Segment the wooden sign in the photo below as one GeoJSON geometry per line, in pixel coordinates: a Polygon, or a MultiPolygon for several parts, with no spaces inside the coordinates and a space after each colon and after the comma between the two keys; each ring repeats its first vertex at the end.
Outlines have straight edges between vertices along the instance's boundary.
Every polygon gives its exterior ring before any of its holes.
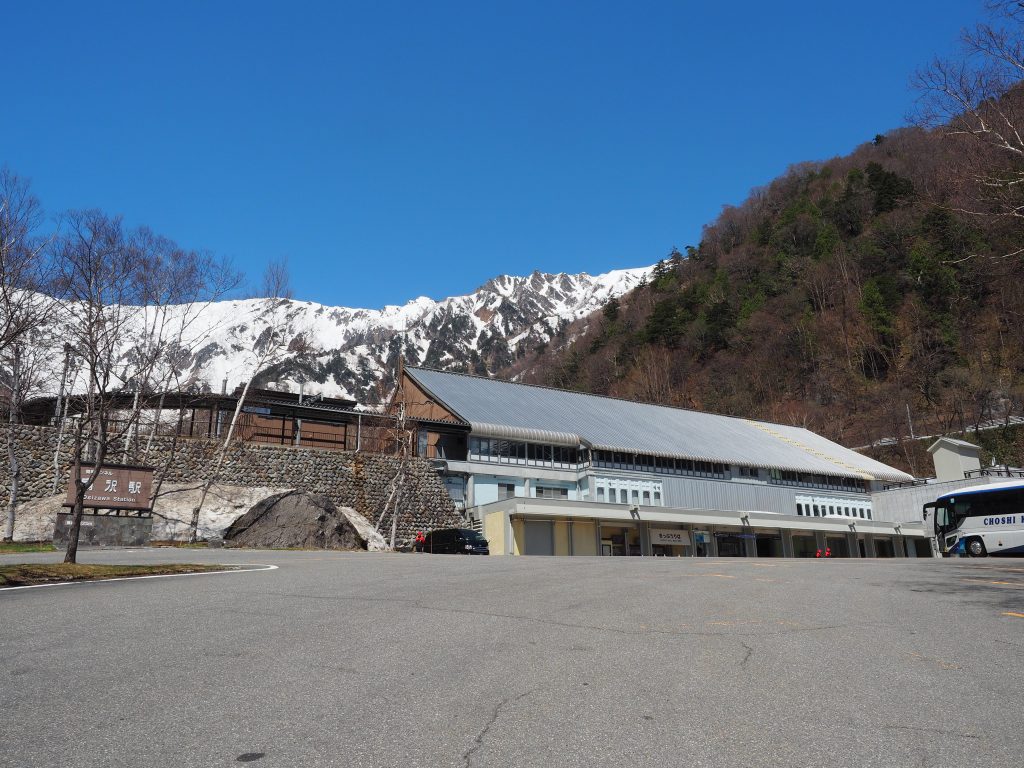
{"type": "MultiPolygon", "coordinates": [[[[84,508],[102,509],[150,511],[154,469],[150,467],[119,465],[104,465],[98,468],[84,464],[80,468],[80,478],[87,481],[95,472],[96,478],[85,494],[84,508]]],[[[70,478],[68,486],[66,500],[63,506],[74,506],[76,490],[74,479],[70,478]]]]}

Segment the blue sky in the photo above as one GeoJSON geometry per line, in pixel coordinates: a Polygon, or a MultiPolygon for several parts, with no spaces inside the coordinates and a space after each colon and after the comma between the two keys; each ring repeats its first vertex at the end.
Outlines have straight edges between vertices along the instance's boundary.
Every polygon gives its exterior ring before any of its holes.
{"type": "Polygon", "coordinates": [[[425,295],[437,298],[468,292],[498,273],[603,271],[652,263],[673,248],[698,243],[702,225],[795,162],[843,154],[882,131],[901,125],[914,100],[908,77],[935,54],[952,52],[959,30],[981,16],[981,0],[818,2],[435,2],[200,2],[148,3],[13,2],[4,7],[5,115],[0,121],[0,162],[29,177],[49,212],[95,206],[194,246],[230,256],[256,282],[269,259],[288,257],[296,297],[332,304],[376,307],[425,295]]]}

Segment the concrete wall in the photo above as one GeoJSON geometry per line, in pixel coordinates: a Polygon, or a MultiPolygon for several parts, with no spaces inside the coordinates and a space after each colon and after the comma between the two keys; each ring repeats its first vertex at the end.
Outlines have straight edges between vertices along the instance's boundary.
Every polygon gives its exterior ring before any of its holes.
{"type": "MultiPolygon", "coordinates": [[[[153,522],[152,518],[131,517],[108,515],[85,515],[82,520],[79,537],[79,544],[94,546],[143,546],[149,543],[153,522]]],[[[66,513],[58,513],[53,539],[55,546],[62,548],[66,546],[73,516],[66,513]]]]}
{"type": "Polygon", "coordinates": [[[567,521],[555,521],[553,524],[553,531],[554,555],[567,555],[571,554],[570,545],[570,523],[567,521]]]}
{"type": "Polygon", "coordinates": [[[483,523],[483,536],[488,540],[489,550],[491,555],[503,555],[507,553],[506,530],[506,515],[502,512],[493,512],[484,516],[483,523]]]}
{"type": "Polygon", "coordinates": [[[525,527],[522,519],[511,520],[512,544],[511,554],[516,555],[521,555],[525,550],[525,527]]]}
{"type": "Polygon", "coordinates": [[[499,501],[499,484],[515,484],[515,497],[532,497],[535,493],[535,488],[539,485],[546,487],[563,488],[567,489],[569,500],[580,500],[580,494],[576,480],[560,480],[528,478],[495,474],[473,474],[473,492],[471,502],[471,506],[482,506],[499,501]]]}
{"type": "Polygon", "coordinates": [[[572,523],[572,536],[573,554],[579,556],[596,556],[598,553],[597,538],[597,528],[596,523],[574,520],[572,523]]]}
{"type": "MultiPolygon", "coordinates": [[[[375,522],[387,497],[389,485],[398,468],[398,461],[393,457],[375,454],[277,446],[252,443],[236,443],[229,449],[221,475],[223,482],[246,487],[274,487],[295,488],[325,495],[338,505],[351,507],[375,522]]],[[[441,480],[424,459],[413,458],[410,462],[410,471],[400,509],[398,538],[403,542],[411,541],[417,530],[460,525],[462,521],[441,480]]],[[[173,483],[200,483],[211,476],[218,443],[209,439],[179,439],[175,448],[171,437],[157,437],[145,463],[157,468],[157,477],[173,483]]],[[[18,425],[16,451],[23,468],[19,498],[23,501],[52,495],[53,465],[57,434],[54,428],[18,425]]],[[[64,493],[67,488],[71,441],[65,436],[59,461],[58,493],[64,493]]],[[[9,485],[9,467],[5,460],[0,467],[0,482],[9,485]]],[[[116,449],[109,458],[110,463],[120,463],[123,453],[116,449]]],[[[142,455],[136,459],[129,452],[128,463],[142,463],[142,455]]],[[[6,427],[0,427],[1,438],[6,440],[6,427]]]]}

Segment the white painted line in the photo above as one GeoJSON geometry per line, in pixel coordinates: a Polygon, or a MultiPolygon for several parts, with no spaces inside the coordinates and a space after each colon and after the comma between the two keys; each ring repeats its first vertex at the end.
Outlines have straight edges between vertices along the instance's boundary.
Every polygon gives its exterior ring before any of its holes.
{"type": "Polygon", "coordinates": [[[264,565],[260,564],[250,568],[215,571],[207,571],[188,573],[161,574],[123,577],[87,579],[63,582],[56,582],[8,587],[0,587],[0,592],[47,587],[65,586],[129,580],[152,579],[174,577],[212,575],[234,573],[243,573],[278,569],[277,565],[264,565]]]}

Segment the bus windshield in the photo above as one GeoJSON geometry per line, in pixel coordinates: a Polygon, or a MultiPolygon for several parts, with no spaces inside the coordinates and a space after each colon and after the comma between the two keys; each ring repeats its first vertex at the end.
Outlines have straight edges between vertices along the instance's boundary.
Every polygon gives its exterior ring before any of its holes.
{"type": "Polygon", "coordinates": [[[928,507],[934,510],[934,529],[936,534],[940,535],[947,531],[956,527],[951,517],[949,508],[943,504],[939,503],[933,506],[928,504],[928,507]]]}

